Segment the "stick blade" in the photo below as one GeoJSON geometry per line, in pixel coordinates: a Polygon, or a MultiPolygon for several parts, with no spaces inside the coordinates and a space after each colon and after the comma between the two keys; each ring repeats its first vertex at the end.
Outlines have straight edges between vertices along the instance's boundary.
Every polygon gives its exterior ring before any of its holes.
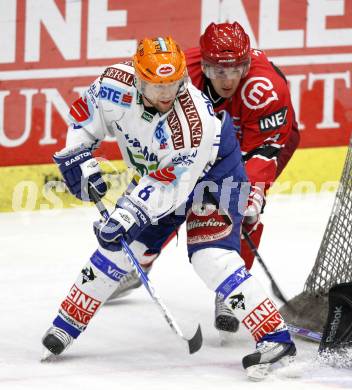
{"type": "Polygon", "coordinates": [[[188,342],[189,349],[189,353],[192,354],[198,351],[202,346],[203,339],[200,325],[198,325],[197,331],[191,339],[187,340],[188,342]]]}

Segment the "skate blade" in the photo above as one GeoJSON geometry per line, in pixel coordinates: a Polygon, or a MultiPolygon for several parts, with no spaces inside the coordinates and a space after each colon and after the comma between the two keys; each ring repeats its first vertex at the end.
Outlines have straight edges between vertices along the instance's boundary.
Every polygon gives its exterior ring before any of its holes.
{"type": "Polygon", "coordinates": [[[114,297],[112,293],[112,296],[108,298],[107,302],[113,302],[119,300],[121,298],[123,298],[129,295],[134,291],[132,290],[127,290],[129,291],[125,291],[120,293],[115,296],[114,297]]]}
{"type": "Polygon", "coordinates": [[[260,364],[251,366],[246,369],[247,375],[248,378],[253,381],[260,381],[265,379],[268,375],[270,373],[282,375],[286,375],[288,377],[299,377],[294,371],[290,372],[289,368],[292,367],[292,364],[295,360],[295,356],[285,356],[278,361],[273,363],[260,364]]]}
{"type": "Polygon", "coordinates": [[[291,356],[284,356],[281,360],[280,358],[279,362],[283,367],[287,367],[291,365],[291,364],[296,361],[295,360],[296,356],[295,355],[291,356]]]}
{"type": "Polygon", "coordinates": [[[264,380],[267,376],[268,375],[271,364],[269,363],[265,363],[267,364],[259,364],[251,366],[246,369],[247,377],[252,381],[260,381],[264,380]]]}
{"type": "Polygon", "coordinates": [[[56,356],[50,352],[47,348],[43,347],[42,354],[41,359],[40,357],[40,362],[42,363],[46,362],[50,362],[54,360],[56,356]]]}

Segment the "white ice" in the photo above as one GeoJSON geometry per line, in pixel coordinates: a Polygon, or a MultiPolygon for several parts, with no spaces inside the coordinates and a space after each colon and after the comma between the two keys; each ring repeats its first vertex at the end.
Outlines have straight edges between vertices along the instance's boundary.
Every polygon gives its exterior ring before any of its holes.
{"type": "MultiPolygon", "coordinates": [[[[189,355],[185,344],[175,336],[143,287],[124,299],[104,306],[90,324],[87,330],[62,357],[51,363],[40,363],[42,336],[56,314],[58,306],[96,246],[91,224],[99,216],[94,208],[77,208],[77,209],[0,214],[0,287],[2,304],[0,326],[0,389],[105,389],[198,389],[202,390],[215,389],[309,389],[352,388],[352,376],[349,370],[319,366],[315,361],[317,344],[296,340],[298,349],[297,363],[287,370],[279,370],[260,383],[249,382],[241,365],[242,356],[254,350],[254,343],[244,329],[239,330],[230,344],[221,347],[217,331],[213,326],[214,296],[196,276],[186,256],[184,230],[180,235],[178,245],[173,241],[158,260],[150,275],[155,288],[186,334],[191,336],[200,322],[204,340],[202,349],[194,355],[189,355]]],[[[334,195],[326,194],[275,196],[269,198],[264,217],[265,229],[259,252],[288,298],[302,291],[305,280],[313,265],[331,209],[334,195]]],[[[252,271],[270,291],[270,284],[257,264],[252,271]]]]}

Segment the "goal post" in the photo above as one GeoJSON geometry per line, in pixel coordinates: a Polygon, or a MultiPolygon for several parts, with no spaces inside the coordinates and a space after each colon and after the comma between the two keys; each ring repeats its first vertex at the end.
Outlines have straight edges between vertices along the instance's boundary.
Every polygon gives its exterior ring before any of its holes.
{"type": "Polygon", "coordinates": [[[305,283],[303,292],[291,299],[289,303],[290,306],[284,305],[280,310],[286,321],[294,325],[313,330],[322,332],[327,317],[328,307],[328,295],[330,288],[338,284],[352,281],[352,137],[351,137],[343,170],[330,217],[325,230],[315,263],[305,283]],[[289,308],[294,307],[295,313],[289,308]]]}

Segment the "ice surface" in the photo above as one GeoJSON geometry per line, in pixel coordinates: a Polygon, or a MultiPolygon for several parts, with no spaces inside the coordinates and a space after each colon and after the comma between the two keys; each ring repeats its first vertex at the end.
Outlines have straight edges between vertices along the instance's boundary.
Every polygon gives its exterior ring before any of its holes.
{"type": "MultiPolygon", "coordinates": [[[[0,288],[2,305],[0,327],[0,389],[105,389],[201,389],[257,389],[266,390],[352,388],[352,375],[350,370],[320,366],[316,359],[317,344],[297,340],[298,354],[297,361],[292,367],[279,369],[262,383],[249,383],[241,366],[242,357],[253,350],[255,344],[243,328],[225,345],[220,345],[220,339],[213,325],[214,296],[196,276],[186,257],[184,230],[180,235],[178,245],[172,241],[149,275],[157,291],[185,333],[191,336],[200,322],[202,326],[204,342],[201,350],[192,356],[187,353],[187,345],[174,335],[143,287],[127,297],[103,307],[86,331],[65,355],[50,363],[39,363],[42,350],[40,339],[56,314],[58,306],[84,264],[95,249],[96,243],[91,224],[99,216],[94,207],[77,209],[0,214],[0,288]]],[[[264,219],[265,228],[259,252],[288,298],[302,291],[304,282],[313,264],[333,202],[333,194],[269,197],[264,219]]],[[[255,266],[253,271],[266,287],[271,287],[260,267],[255,266]]]]}

